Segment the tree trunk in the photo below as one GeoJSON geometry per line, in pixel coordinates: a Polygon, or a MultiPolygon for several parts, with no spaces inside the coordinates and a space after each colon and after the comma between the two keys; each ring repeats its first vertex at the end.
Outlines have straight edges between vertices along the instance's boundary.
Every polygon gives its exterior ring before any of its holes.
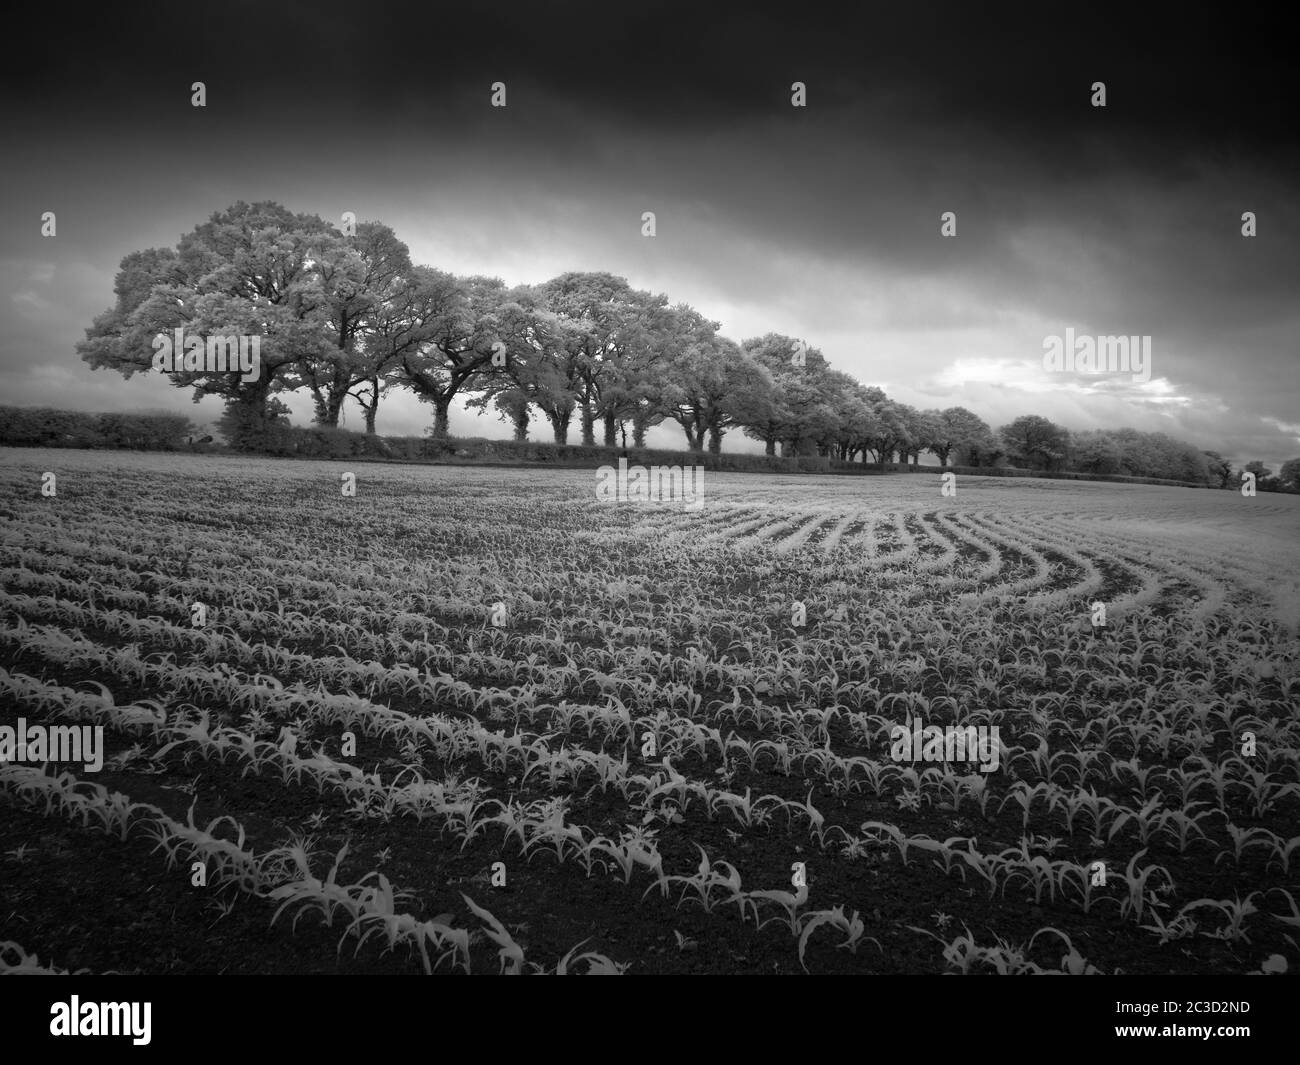
{"type": "Polygon", "coordinates": [[[775,442],[774,438],[769,437],[765,443],[765,455],[770,456],[776,456],[775,442]]]}
{"type": "Polygon", "coordinates": [[[714,455],[719,455],[721,451],[721,444],[724,433],[722,429],[716,426],[712,426],[709,431],[709,438],[708,451],[714,455]]]}
{"type": "Polygon", "coordinates": [[[231,401],[243,407],[249,411],[256,411],[264,414],[270,394],[271,382],[264,373],[260,378],[248,384],[240,383],[237,389],[236,395],[231,401]]]}
{"type": "Polygon", "coordinates": [[[432,436],[436,439],[442,440],[447,438],[449,434],[449,413],[450,399],[435,402],[435,416],[432,436]]]}
{"type": "Polygon", "coordinates": [[[595,416],[593,411],[588,406],[584,406],[582,410],[581,424],[582,430],[583,444],[587,446],[595,446],[595,439],[594,430],[595,416]]]}
{"type": "Polygon", "coordinates": [[[329,396],[326,411],[326,420],[323,424],[329,427],[338,427],[341,413],[347,395],[346,390],[335,390],[329,396]]]}
{"type": "Polygon", "coordinates": [[[554,437],[554,442],[558,445],[563,445],[567,444],[568,429],[571,417],[571,414],[562,416],[548,414],[547,417],[551,424],[554,437]]]}
{"type": "Polygon", "coordinates": [[[333,427],[337,425],[338,414],[337,409],[330,411],[333,404],[333,396],[316,385],[311,385],[311,391],[315,410],[313,420],[316,425],[333,427]]]}
{"type": "Polygon", "coordinates": [[[609,447],[616,447],[617,421],[615,415],[611,412],[604,415],[604,446],[609,447]]]}
{"type": "Polygon", "coordinates": [[[379,380],[377,376],[370,379],[369,383],[371,388],[370,403],[362,399],[365,421],[365,434],[370,435],[376,434],[376,424],[377,408],[379,400],[380,388],[379,380]]]}

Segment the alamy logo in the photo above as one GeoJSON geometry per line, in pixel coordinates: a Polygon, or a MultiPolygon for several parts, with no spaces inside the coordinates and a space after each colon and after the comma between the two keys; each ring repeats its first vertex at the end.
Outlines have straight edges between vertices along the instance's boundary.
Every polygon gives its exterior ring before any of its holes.
{"type": "Polygon", "coordinates": [[[69,1002],[54,1002],[51,1007],[50,1033],[54,1036],[131,1036],[134,1045],[148,1045],[151,1040],[151,1003],[106,1002],[83,1002],[74,994],[69,1002]]]}
{"type": "Polygon", "coordinates": [[[912,718],[909,724],[892,726],[890,737],[892,742],[890,756],[895,761],[915,762],[920,761],[945,763],[964,762],[978,762],[982,773],[996,772],[1000,765],[1001,745],[998,726],[926,726],[921,718],[912,718]]]}
{"type": "Polygon", "coordinates": [[[261,337],[257,335],[185,336],[182,328],[175,328],[173,337],[163,333],[157,334],[152,343],[154,353],[152,362],[154,369],[164,372],[205,372],[210,373],[241,372],[241,382],[250,383],[261,377],[260,346],[261,337]]]}
{"type": "Polygon", "coordinates": [[[7,762],[52,763],[72,762],[81,763],[87,772],[99,772],[103,765],[103,726],[28,726],[25,718],[19,717],[16,726],[0,726],[0,765],[7,762]]]}
{"type": "Polygon", "coordinates": [[[1135,381],[1145,383],[1151,379],[1152,336],[1076,336],[1073,328],[1067,328],[1064,337],[1054,335],[1044,338],[1043,369],[1049,372],[1091,374],[1131,374],[1135,381]]]}
{"type": "Polygon", "coordinates": [[[700,509],[704,500],[704,468],[700,466],[683,467],[679,466],[629,466],[626,458],[620,458],[618,469],[607,465],[599,467],[595,492],[597,500],[604,502],[628,501],[633,502],[681,502],[689,509],[700,509]]]}

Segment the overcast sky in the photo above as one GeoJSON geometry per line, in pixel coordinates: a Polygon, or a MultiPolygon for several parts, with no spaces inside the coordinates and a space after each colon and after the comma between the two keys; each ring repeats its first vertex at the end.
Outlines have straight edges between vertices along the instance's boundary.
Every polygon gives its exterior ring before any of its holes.
{"type": "MultiPolygon", "coordinates": [[[[1300,457],[1300,221],[1292,37],[1251,10],[1145,5],[1139,22],[1121,6],[898,5],[850,24],[801,1],[768,18],[745,6],[534,2],[451,9],[439,4],[301,5],[136,3],[88,24],[80,12],[43,3],[41,31],[15,38],[0,73],[6,116],[0,323],[0,402],[96,410],[172,407],[210,423],[221,410],[156,376],[91,372],[73,350],[94,316],[111,305],[117,264],[131,250],[168,245],[232,202],[269,199],[338,222],[343,211],[391,224],[418,263],[536,283],[565,270],[605,270],[700,309],[736,340],[773,331],[804,338],[839,368],[917,407],[968,406],[995,427],[1021,414],[1038,413],[1075,429],[1127,426],[1168,433],[1242,462],[1300,457]],[[1152,336],[1151,381],[1049,374],[1042,369],[1044,337],[1065,332],[1152,336]],[[493,81],[507,83],[507,108],[489,106],[493,81]],[[191,82],[206,82],[207,108],[190,106],[191,82]],[[57,237],[39,235],[43,211],[57,212],[57,237]],[[790,106],[793,81],[807,83],[807,108],[790,106]],[[641,212],[656,212],[657,236],[641,236],[641,212]],[[957,236],[940,236],[942,212],[956,212],[957,236]],[[1256,212],[1258,236],[1242,237],[1242,212],[1256,212]],[[1091,106],[1093,81],[1106,83],[1107,107],[1091,106]]],[[[409,395],[391,394],[380,408],[380,432],[422,434],[433,413],[409,395]]],[[[504,422],[453,412],[452,432],[507,437],[504,422]]],[[[311,416],[306,392],[290,400],[299,422],[311,416]]],[[[663,428],[650,441],[679,446],[682,434],[663,428]]],[[[724,448],[760,447],[729,434],[724,448]]]]}

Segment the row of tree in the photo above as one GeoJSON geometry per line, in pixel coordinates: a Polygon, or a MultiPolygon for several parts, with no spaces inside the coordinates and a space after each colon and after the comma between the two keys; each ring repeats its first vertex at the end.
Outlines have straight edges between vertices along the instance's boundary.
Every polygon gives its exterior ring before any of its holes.
{"type": "Polygon", "coordinates": [[[238,203],[195,228],[175,249],[148,249],[125,256],[115,282],[116,305],[96,318],[77,350],[91,366],[131,374],[152,369],[153,337],[181,328],[193,335],[260,335],[262,374],[247,382],[237,372],[175,371],[173,384],[228,401],[221,428],[233,445],[254,447],[265,426],[288,416],[279,394],[306,388],[314,400],[316,423],[336,427],[349,395],[363,407],[366,433],[374,433],[380,398],[391,388],[406,388],[433,407],[432,435],[446,438],[451,405],[459,398],[471,408],[492,409],[513,425],[515,439],[526,440],[539,416],[559,443],[567,443],[576,422],[583,444],[615,446],[644,446],[647,430],[666,421],[678,423],[691,449],[719,452],[725,434],[736,429],[764,444],[767,455],[815,454],[865,462],[917,461],[925,451],[944,464],[991,466],[1005,459],[1030,467],[1226,483],[1232,470],[1221,458],[1159,435],[1125,430],[1072,434],[1039,416],[1022,417],[996,433],[964,407],[921,411],[830,367],[819,349],[775,333],[736,344],[692,307],[636,288],[608,273],[567,273],[541,284],[509,287],[497,278],[457,276],[412,262],[407,246],[385,225],[369,221],[338,229],[316,215],[294,214],[276,203],[238,203]]]}

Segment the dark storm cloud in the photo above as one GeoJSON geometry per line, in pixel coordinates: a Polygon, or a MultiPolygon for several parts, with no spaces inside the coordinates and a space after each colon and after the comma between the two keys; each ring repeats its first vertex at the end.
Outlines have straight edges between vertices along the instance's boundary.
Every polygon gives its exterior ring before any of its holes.
{"type": "Polygon", "coordinates": [[[1078,89],[1096,79],[1108,81],[1106,136],[1141,133],[1145,162],[1175,172],[1188,151],[1295,155],[1278,137],[1294,103],[1288,37],[1266,12],[1191,4],[1097,5],[820,5],[550,3],[349,5],[232,3],[193,6],[149,1],[99,21],[46,4],[42,47],[15,48],[0,74],[0,86],[33,99],[76,103],[73,111],[137,122],[173,114],[172,86],[205,75],[211,86],[257,108],[254,133],[264,136],[354,112],[376,119],[455,108],[457,98],[479,99],[485,78],[508,78],[634,128],[719,127],[768,114],[786,104],[791,80],[808,80],[828,127],[866,98],[917,126],[985,127],[1008,140],[1040,146],[1044,163],[1077,174],[1078,162],[1061,160],[1055,147],[1100,131],[1102,120],[1078,89]]]}

